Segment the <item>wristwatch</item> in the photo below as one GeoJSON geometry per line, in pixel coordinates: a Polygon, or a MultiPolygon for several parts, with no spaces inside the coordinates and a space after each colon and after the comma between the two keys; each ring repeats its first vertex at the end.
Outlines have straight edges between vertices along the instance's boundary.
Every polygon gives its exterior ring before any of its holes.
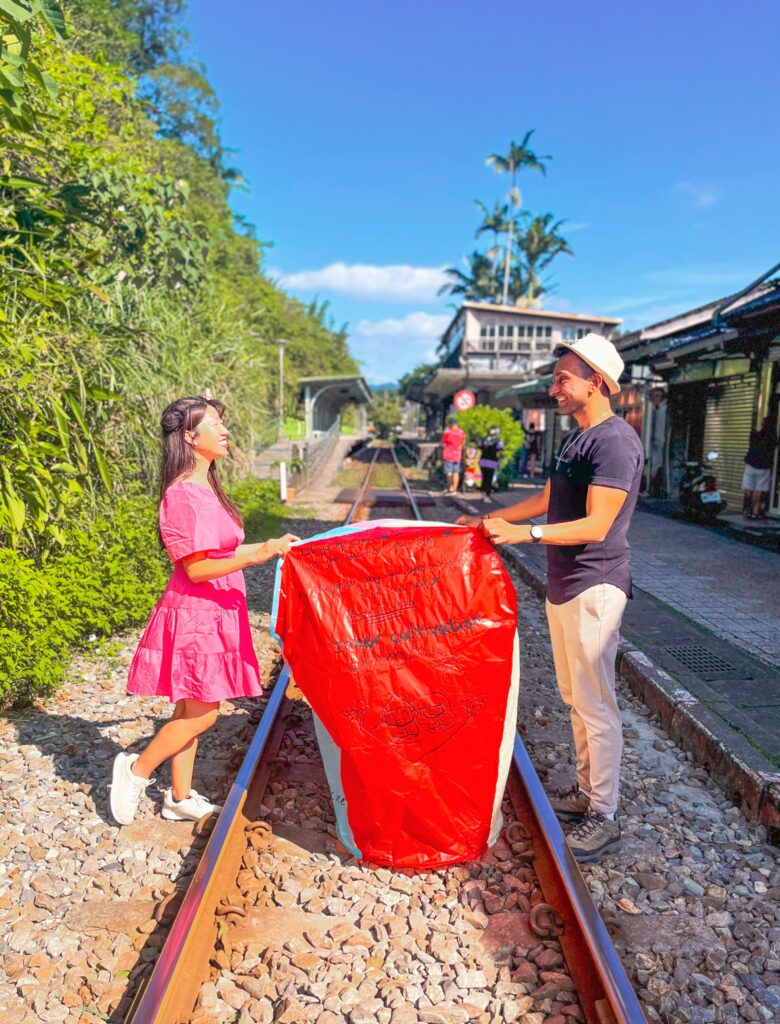
{"type": "Polygon", "coordinates": [[[541,526],[537,525],[532,525],[530,528],[530,535],[533,543],[539,543],[543,538],[543,531],[541,526]]]}

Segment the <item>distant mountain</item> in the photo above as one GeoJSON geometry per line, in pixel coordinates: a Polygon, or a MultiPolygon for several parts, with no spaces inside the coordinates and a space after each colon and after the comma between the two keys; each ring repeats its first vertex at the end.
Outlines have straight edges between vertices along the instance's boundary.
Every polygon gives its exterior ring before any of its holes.
{"type": "Polygon", "coordinates": [[[371,384],[370,387],[373,392],[392,392],[394,393],[398,391],[398,382],[385,382],[387,383],[375,384],[371,384]]]}

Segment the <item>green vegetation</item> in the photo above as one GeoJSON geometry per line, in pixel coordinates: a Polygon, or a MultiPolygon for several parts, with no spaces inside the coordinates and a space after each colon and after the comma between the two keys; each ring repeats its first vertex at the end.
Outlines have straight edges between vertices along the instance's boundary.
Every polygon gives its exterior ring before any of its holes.
{"type": "Polygon", "coordinates": [[[398,395],[394,392],[384,390],[375,393],[369,408],[369,417],[376,430],[376,436],[381,439],[386,439],[395,435],[396,429],[401,420],[402,415],[398,395]]]}
{"type": "MultiPolygon", "coordinates": [[[[201,68],[185,59],[184,0],[75,0],[65,6],[54,0],[0,0],[0,548],[0,705],[54,689],[70,646],[144,619],[164,581],[168,568],[157,550],[154,527],[159,414],[173,397],[210,391],[227,405],[235,457],[228,472],[238,497],[254,451],[276,435],[276,338],[286,338],[284,407],[295,409],[299,376],[354,372],[343,330],[333,330],[326,304],[306,306],[284,294],[262,275],[262,247],[249,226],[235,221],[227,199],[239,173],[226,165],[217,127],[217,102],[201,68]]],[[[251,522],[274,523],[274,512],[254,493],[245,497],[263,508],[251,522]]]]}
{"type": "Polygon", "coordinates": [[[486,437],[491,426],[499,426],[504,447],[499,463],[498,482],[503,485],[506,481],[515,456],[522,446],[524,439],[524,432],[521,424],[513,418],[509,410],[498,409],[488,406],[479,405],[455,414],[458,424],[466,434],[466,444],[479,447],[482,441],[486,437]]]}
{"type": "Polygon", "coordinates": [[[550,156],[538,156],[529,146],[533,131],[528,131],[519,145],[512,141],[506,154],[491,154],[486,160],[498,173],[510,175],[511,185],[506,202],[497,202],[491,212],[481,201],[476,201],[484,219],[476,231],[477,238],[486,233],[492,234],[492,245],[484,252],[475,249],[465,260],[465,269],[450,267],[445,272],[449,279],[439,292],[461,296],[467,300],[523,305],[532,305],[551,290],[549,283],[542,283],[541,274],[559,254],[574,254],[560,233],[564,220],[555,221],[552,214],[533,216],[522,208],[521,195],[517,187],[517,176],[520,171],[531,170],[546,174],[546,163],[550,156]],[[500,235],[505,237],[504,245],[499,244],[500,235]]]}

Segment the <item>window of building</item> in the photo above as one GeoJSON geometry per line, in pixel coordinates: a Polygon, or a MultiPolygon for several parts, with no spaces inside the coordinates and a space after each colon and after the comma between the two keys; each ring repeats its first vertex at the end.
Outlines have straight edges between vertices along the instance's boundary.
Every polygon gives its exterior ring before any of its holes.
{"type": "Polygon", "coordinates": [[[577,331],[577,339],[583,338],[587,332],[588,331],[584,328],[578,328],[577,331]]]}
{"type": "Polygon", "coordinates": [[[512,341],[502,340],[499,343],[499,351],[504,352],[512,352],[514,347],[514,343],[512,341]]]}
{"type": "Polygon", "coordinates": [[[547,338],[551,338],[552,336],[552,327],[548,325],[549,326],[545,326],[545,337],[547,338]]]}
{"type": "Polygon", "coordinates": [[[514,325],[511,324],[506,326],[506,336],[511,339],[514,335],[514,325]]]}
{"type": "Polygon", "coordinates": [[[521,338],[525,336],[525,326],[523,325],[518,325],[517,329],[518,333],[518,337],[521,338]]]}
{"type": "Polygon", "coordinates": [[[576,330],[571,327],[564,327],[562,330],[562,340],[567,342],[575,340],[576,336],[576,330]]]}
{"type": "Polygon", "coordinates": [[[480,350],[487,352],[491,352],[495,351],[495,341],[489,340],[482,340],[480,346],[480,350]]]}
{"type": "Polygon", "coordinates": [[[483,324],[480,328],[480,337],[485,339],[488,335],[488,329],[487,325],[483,324]]]}
{"type": "Polygon", "coordinates": [[[517,346],[518,351],[521,352],[527,353],[531,351],[531,347],[530,343],[526,342],[520,342],[517,346]]]}
{"type": "Polygon", "coordinates": [[[498,325],[498,337],[502,339],[505,335],[505,327],[503,324],[499,324],[501,325],[498,325]]]}
{"type": "Polygon", "coordinates": [[[544,327],[541,325],[537,325],[536,328],[536,338],[540,338],[544,336],[544,327]]]}
{"type": "Polygon", "coordinates": [[[490,324],[489,329],[489,337],[494,339],[495,335],[495,325],[490,324]]]}

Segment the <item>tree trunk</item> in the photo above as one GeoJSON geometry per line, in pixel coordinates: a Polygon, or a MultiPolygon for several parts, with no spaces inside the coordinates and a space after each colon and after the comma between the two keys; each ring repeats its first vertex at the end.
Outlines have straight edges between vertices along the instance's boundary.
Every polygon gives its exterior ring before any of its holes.
{"type": "Polygon", "coordinates": [[[510,218],[507,234],[507,238],[503,284],[503,305],[508,305],[509,274],[510,266],[510,256],[513,237],[513,231],[514,223],[513,218],[510,218]]]}

